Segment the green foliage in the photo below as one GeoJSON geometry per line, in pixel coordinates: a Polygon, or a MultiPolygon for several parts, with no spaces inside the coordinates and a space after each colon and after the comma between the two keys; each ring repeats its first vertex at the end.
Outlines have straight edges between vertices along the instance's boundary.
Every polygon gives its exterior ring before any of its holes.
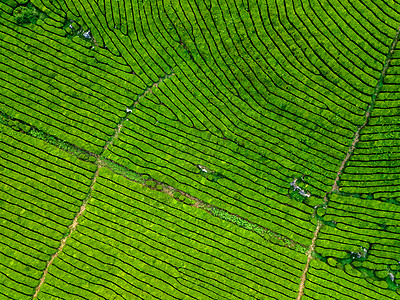
{"type": "Polygon", "coordinates": [[[308,248],[303,246],[299,244],[295,244],[295,249],[298,253],[299,252],[303,254],[306,254],[308,250],[308,248]]]}
{"type": "Polygon", "coordinates": [[[17,23],[21,25],[29,24],[31,23],[35,24],[38,20],[42,20],[46,18],[46,14],[41,11],[30,2],[29,2],[25,5],[23,5],[17,6],[14,10],[13,14],[17,23]]]}
{"type": "Polygon", "coordinates": [[[30,136],[46,142],[63,150],[72,154],[82,160],[89,161],[94,163],[97,159],[90,158],[94,156],[89,152],[85,150],[81,149],[74,145],[49,134],[43,131],[38,129],[23,121],[12,118],[5,113],[0,111],[0,123],[9,127],[16,131],[24,133],[30,136]]]}
{"type": "Polygon", "coordinates": [[[397,291],[399,287],[393,280],[399,272],[398,268],[391,269],[388,265],[386,268],[379,270],[375,270],[364,266],[363,262],[366,262],[368,259],[368,250],[361,247],[360,251],[356,253],[352,252],[348,253],[346,257],[344,258],[325,257],[321,254],[316,252],[313,253],[314,258],[318,259],[326,263],[335,268],[343,270],[348,274],[352,276],[370,280],[379,283],[384,283],[388,284],[383,288],[386,288],[393,291],[397,291]]]}
{"type": "Polygon", "coordinates": [[[31,127],[27,124],[25,124],[17,120],[13,119],[8,119],[7,125],[11,127],[12,128],[17,131],[21,131],[26,133],[30,131],[31,127]]]}
{"type": "Polygon", "coordinates": [[[80,44],[85,45],[85,41],[86,41],[90,42],[92,46],[95,46],[95,44],[91,31],[85,26],[80,25],[79,23],[73,20],[65,19],[62,29],[66,32],[66,37],[80,44]]]}
{"type": "Polygon", "coordinates": [[[398,266],[396,255],[398,248],[396,244],[389,241],[392,237],[395,238],[398,232],[397,227],[399,210],[395,203],[386,203],[381,199],[377,199],[370,194],[366,193],[355,199],[351,194],[346,196],[333,194],[330,198],[330,204],[324,217],[326,223],[335,220],[341,225],[334,228],[325,227],[320,233],[318,237],[319,241],[315,250],[320,252],[320,257],[328,258],[328,263],[333,266],[342,270],[353,277],[367,279],[369,283],[379,286],[383,289],[394,291],[399,290],[395,283],[399,275],[397,268],[390,268],[395,260],[398,266]]]}
{"type": "Polygon", "coordinates": [[[373,271],[365,269],[356,269],[348,265],[343,269],[337,268],[333,262],[331,266],[321,261],[313,260],[307,273],[308,287],[309,291],[318,295],[323,293],[334,299],[345,299],[348,295],[361,299],[365,298],[378,299],[384,298],[393,299],[398,299],[398,294],[390,286],[397,285],[390,280],[390,276],[383,279],[374,278],[373,271]],[[346,283],[346,287],[342,286],[346,283]]]}
{"type": "Polygon", "coordinates": [[[307,197],[300,195],[298,191],[293,191],[292,188],[289,192],[288,196],[292,199],[301,203],[304,202],[307,198],[307,197]]]}
{"type": "MultiPolygon", "coordinates": [[[[333,279],[330,265],[315,265],[328,276],[324,282],[311,272],[306,287],[308,297],[319,298],[310,288],[315,282],[327,298],[340,299],[346,297],[329,297],[339,290],[330,285],[335,282],[351,291],[350,279],[360,273],[379,272],[378,286],[390,285],[382,267],[394,263],[398,250],[398,163],[398,78],[395,43],[389,49],[390,37],[395,36],[400,16],[391,1],[364,4],[345,2],[338,5],[322,5],[320,1],[267,1],[261,5],[256,1],[143,1],[139,3],[119,1],[36,1],[23,6],[12,0],[0,2],[1,82],[1,107],[22,120],[0,117],[5,130],[24,139],[36,138],[36,143],[64,158],[67,152],[82,160],[88,160],[114,172],[114,186],[99,180],[94,189],[101,190],[82,218],[82,231],[78,230],[65,249],[69,254],[55,260],[48,292],[56,297],[60,291],[87,299],[129,297],[123,294],[126,290],[151,298],[229,298],[234,294],[237,298],[295,298],[306,252],[316,226],[309,220],[316,202],[328,194],[357,128],[362,129],[360,138],[337,183],[346,195],[351,195],[351,206],[333,197],[326,209],[318,209],[316,219],[324,222],[316,244],[342,267],[333,279]],[[215,207],[209,211],[220,220],[190,206],[195,200],[176,194],[178,189],[199,199],[210,200],[215,207]],[[299,181],[299,189],[287,193],[287,179],[294,174],[307,174],[310,187],[299,181]],[[355,243],[374,245],[372,259],[360,260],[355,243]],[[173,195],[173,201],[131,181],[146,182],[147,186],[173,195]],[[130,114],[118,139],[114,139],[116,124],[130,114]],[[214,170],[193,170],[196,162],[211,166],[214,170]],[[315,198],[310,201],[298,192],[308,189],[315,198]],[[246,233],[243,229],[255,232],[266,239],[246,233]],[[91,272],[81,266],[83,261],[91,266],[91,272]],[[273,249],[266,254],[270,245],[265,240],[274,242],[273,249]]],[[[36,149],[20,149],[35,154],[14,164],[16,147],[3,151],[8,143],[2,143],[2,167],[6,178],[15,168],[16,183],[8,182],[2,193],[27,182],[56,201],[64,200],[65,185],[52,190],[53,180],[62,182],[68,177],[67,187],[76,187],[65,196],[66,204],[56,206],[58,214],[76,213],[77,207],[70,207],[74,194],[85,195],[78,183],[92,176],[65,171],[34,161],[36,149]]],[[[11,245],[12,252],[36,251],[43,265],[19,259],[36,270],[44,270],[43,264],[58,246],[59,237],[67,225],[56,218],[35,224],[50,231],[37,234],[54,238],[52,245],[33,245],[21,250],[11,245]]],[[[12,270],[6,268],[2,288],[8,289],[7,277],[18,283],[24,295],[31,295],[35,282],[16,279],[12,270]]],[[[5,212],[12,222],[25,222],[25,212],[5,212]]],[[[27,226],[22,236],[35,232],[36,226],[27,226]]],[[[21,190],[14,194],[22,199],[32,197],[21,190]]],[[[22,298],[7,291],[1,291],[9,298],[22,298]]],[[[14,228],[13,240],[21,232],[14,228]]],[[[366,289],[365,298],[375,291],[366,289]]],[[[36,272],[30,279],[41,278],[36,272]]]]}
{"type": "Polygon", "coordinates": [[[304,179],[304,174],[302,177],[294,179],[290,184],[289,192],[288,194],[289,198],[290,198],[301,203],[308,199],[310,197],[310,193],[305,189],[308,185],[306,181],[304,179]]]}
{"type": "Polygon", "coordinates": [[[184,199],[185,204],[192,205],[193,205],[197,202],[193,199],[191,199],[187,197],[184,199]]]}
{"type": "Polygon", "coordinates": [[[321,254],[315,251],[312,252],[312,257],[319,260],[324,262],[327,263],[328,259],[321,254]]]}
{"type": "Polygon", "coordinates": [[[9,116],[3,112],[0,111],[0,124],[7,125],[8,125],[8,122],[9,116]]]}
{"type": "Polygon", "coordinates": [[[337,225],[337,223],[336,222],[332,220],[333,221],[324,221],[324,224],[331,227],[335,228],[337,225]]]}
{"type": "Polygon", "coordinates": [[[205,177],[212,182],[218,182],[218,180],[226,178],[227,177],[223,175],[223,174],[215,172],[211,172],[213,173],[210,173],[206,175],[204,174],[205,177]]]}
{"type": "Polygon", "coordinates": [[[247,230],[253,231],[261,236],[266,237],[272,241],[270,242],[292,248],[299,252],[304,254],[309,250],[305,247],[281,235],[275,233],[270,230],[267,230],[258,225],[248,221],[240,217],[218,208],[212,206],[205,209],[210,212],[215,216],[227,221],[231,222],[247,230]]]}
{"type": "MultiPolygon", "coordinates": [[[[140,174],[137,173],[132,170],[128,169],[125,167],[110,160],[103,157],[99,157],[98,162],[99,160],[100,165],[104,166],[108,168],[118,175],[122,175],[130,180],[142,183],[144,182],[140,174]]],[[[147,182],[146,180],[146,184],[149,182],[148,180],[147,182]]],[[[150,181],[150,182],[154,182],[152,181],[150,181]]]]}
{"type": "Polygon", "coordinates": [[[400,205],[400,201],[394,198],[383,198],[383,201],[387,203],[395,204],[396,205],[400,205]]]}
{"type": "Polygon", "coordinates": [[[173,192],[173,198],[177,198],[178,199],[182,196],[181,193],[177,192],[173,192]]]}
{"type": "Polygon", "coordinates": [[[155,181],[151,180],[147,180],[145,183],[146,185],[150,187],[155,188],[157,184],[155,181]]]}
{"type": "Polygon", "coordinates": [[[184,203],[188,205],[192,205],[195,204],[196,201],[187,197],[181,195],[179,198],[179,200],[184,202],[184,203]]]}
{"type": "MultiPolygon", "coordinates": [[[[87,151],[79,148],[74,145],[62,140],[58,139],[58,138],[38,129],[33,127],[29,127],[29,131],[25,132],[29,135],[33,137],[37,138],[55,146],[61,149],[74,155],[80,159],[87,161],[88,161],[92,155],[87,151]]],[[[92,160],[89,160],[93,162],[93,158],[92,160]]]]}
{"type": "Polygon", "coordinates": [[[198,165],[198,167],[200,171],[200,175],[212,182],[218,182],[218,180],[226,178],[222,173],[216,172],[206,167],[198,165]]]}
{"type": "Polygon", "coordinates": [[[257,227],[257,231],[263,234],[264,234],[264,230],[259,226],[248,221],[238,216],[229,213],[221,209],[219,209],[215,207],[210,207],[206,209],[211,212],[213,215],[222,219],[233,223],[248,230],[254,231],[257,227]]]}
{"type": "MultiPolygon", "coordinates": [[[[304,256],[289,249],[273,245],[260,238],[252,239],[243,236],[246,231],[228,222],[222,222],[208,213],[175,200],[167,195],[144,187],[120,176],[115,176],[108,168],[101,168],[92,199],[88,201],[84,225],[74,233],[74,238],[67,241],[69,246],[63,249],[62,259],[55,260],[41,291],[43,294],[56,292],[54,287],[69,293],[73,292],[89,298],[99,295],[112,299],[116,294],[112,288],[125,281],[130,292],[135,291],[151,298],[157,297],[161,299],[174,298],[184,298],[188,295],[197,299],[210,298],[231,298],[233,288],[238,298],[268,298],[272,293],[279,294],[269,285],[277,278],[284,280],[293,274],[300,276],[304,256]],[[98,272],[95,277],[92,268],[81,268],[77,262],[85,258],[85,263],[95,267],[98,272]],[[92,285],[90,289],[79,289],[90,276],[92,285]],[[192,274],[201,274],[201,284],[190,280],[192,274]],[[96,242],[101,240],[103,246],[100,252],[96,242]],[[68,280],[58,282],[58,278],[68,278],[68,280]],[[247,286],[251,284],[255,285],[252,291],[247,286]],[[108,264],[103,263],[103,259],[110,259],[108,264]],[[223,268],[227,273],[220,273],[223,268]],[[114,192],[117,185],[118,193],[114,192]]],[[[294,298],[296,283],[288,282],[291,286],[287,293],[294,298]]],[[[125,295],[123,290],[120,295],[125,295]]]]}
{"type": "Polygon", "coordinates": [[[1,293],[5,293],[14,299],[22,299],[32,295],[37,284],[37,278],[41,277],[46,266],[46,261],[50,260],[52,254],[56,252],[60,245],[59,241],[69,232],[68,227],[86,196],[90,186],[95,166],[80,160],[69,154],[8,126],[0,125],[1,137],[1,146],[0,150],[1,162],[0,174],[1,186],[0,216],[2,220],[0,227],[2,246],[0,247],[2,270],[7,273],[7,279],[1,277],[0,282],[8,285],[1,288],[1,293]],[[6,255],[9,249],[13,249],[12,255],[6,255]]]}

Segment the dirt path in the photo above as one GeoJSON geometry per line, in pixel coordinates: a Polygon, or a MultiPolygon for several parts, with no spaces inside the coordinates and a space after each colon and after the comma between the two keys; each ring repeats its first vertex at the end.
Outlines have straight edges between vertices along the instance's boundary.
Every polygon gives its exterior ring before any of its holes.
{"type": "Polygon", "coordinates": [[[110,138],[106,143],[103,148],[103,150],[101,154],[102,155],[115,140],[118,139],[118,136],[123,126],[123,122],[128,119],[133,110],[142,98],[143,98],[149,93],[153,93],[153,88],[158,87],[158,85],[164,82],[165,80],[170,78],[175,75],[175,74],[171,68],[171,73],[169,74],[164,75],[166,76],[160,78],[158,82],[154,82],[152,86],[148,87],[141,95],[138,95],[137,99],[133,104],[132,106],[128,107],[127,106],[126,114],[125,116],[121,118],[120,122],[116,126],[114,135],[110,137],[110,138]]]}
{"type": "MultiPolygon", "coordinates": [[[[327,208],[329,200],[328,196],[333,193],[339,191],[338,183],[340,178],[347,163],[353,153],[360,138],[361,131],[368,123],[378,95],[381,90],[387,71],[390,66],[390,62],[400,35],[400,25],[390,47],[390,48],[382,69],[378,82],[371,97],[371,102],[368,107],[366,111],[365,117],[365,121],[362,125],[358,127],[357,131],[355,132],[353,140],[343,161],[342,161],[336,177],[332,187],[331,191],[325,194],[324,199],[324,204],[316,206],[313,216],[315,216],[316,210],[317,207],[322,207],[327,208]]],[[[310,262],[313,259],[312,254],[315,248],[315,243],[319,233],[323,225],[322,222],[318,221],[316,229],[311,244],[307,253],[308,258],[301,278],[298,295],[296,299],[300,300],[304,293],[305,284],[306,280],[306,276],[309,268],[310,262]]]]}
{"type": "MultiPolygon", "coordinates": [[[[90,188],[90,190],[87,196],[84,200],[81,206],[79,211],[76,215],[69,227],[69,234],[60,241],[60,245],[56,252],[52,255],[50,260],[48,261],[45,269],[38,285],[32,298],[36,298],[40,291],[41,287],[45,281],[46,276],[48,273],[49,268],[53,263],[54,259],[61,253],[67,241],[71,235],[76,229],[79,223],[78,221],[79,217],[83,214],[86,209],[87,202],[90,198],[94,188],[95,183],[96,183],[100,168],[102,167],[98,160],[97,164],[97,169],[94,175],[90,188]]],[[[131,107],[127,108],[127,112],[125,117],[121,118],[120,122],[116,126],[114,135],[106,143],[103,148],[103,154],[113,142],[113,141],[117,139],[120,132],[123,126],[123,122],[127,119],[132,112],[132,110],[137,104],[139,100],[145,97],[148,93],[152,93],[154,87],[158,87],[159,84],[175,75],[171,69],[171,74],[167,74],[145,90],[143,94],[139,95],[137,99],[131,107]]],[[[101,155],[93,154],[99,161],[101,155]]]]}
{"type": "Polygon", "coordinates": [[[315,245],[318,234],[323,224],[322,224],[319,220],[310,246],[307,253],[307,260],[306,265],[301,278],[301,282],[299,288],[299,292],[297,297],[296,300],[300,300],[304,293],[304,289],[306,280],[306,276],[309,268],[310,262],[313,259],[312,254],[315,248],[315,245]]]}
{"type": "Polygon", "coordinates": [[[373,94],[371,98],[371,102],[366,110],[365,121],[358,129],[355,134],[353,141],[349,149],[345,158],[342,162],[336,178],[331,192],[338,192],[338,187],[337,183],[340,177],[347,162],[350,158],[352,154],[355,149],[356,145],[359,141],[360,135],[361,130],[367,125],[371,116],[371,113],[376,101],[378,95],[382,88],[383,80],[387,73],[387,71],[390,66],[390,62],[395,49],[397,43],[399,39],[400,27],[399,27],[394,38],[392,43],[388,54],[383,67],[380,77],[376,86],[373,94]]]}
{"type": "MultiPolygon", "coordinates": [[[[354,136],[354,138],[352,143],[348,150],[347,154],[345,158],[342,162],[333,185],[332,188],[331,193],[334,192],[338,192],[338,184],[341,174],[342,176],[343,170],[354,151],[357,143],[359,142],[360,134],[361,130],[366,126],[370,118],[370,112],[367,112],[365,122],[359,127],[354,136]]],[[[371,103],[368,108],[368,111],[372,105],[371,103]]],[[[325,197],[325,202],[327,199],[327,197],[325,197]]],[[[324,203],[325,205],[328,203],[324,203]]]]}
{"type": "Polygon", "coordinates": [[[71,235],[76,229],[79,223],[78,218],[83,214],[86,209],[86,207],[87,203],[90,198],[92,193],[99,173],[100,167],[99,165],[94,175],[90,188],[90,190],[85,199],[84,199],[79,211],[76,215],[71,224],[68,228],[69,228],[69,234],[60,241],[60,245],[56,252],[52,255],[50,260],[47,262],[46,269],[45,269],[41,278],[38,286],[36,287],[35,292],[32,298],[34,298],[33,299],[37,297],[40,291],[41,287],[45,281],[46,276],[48,273],[49,268],[52,264],[55,258],[59,257],[58,256],[62,251],[67,241],[71,235]]]}

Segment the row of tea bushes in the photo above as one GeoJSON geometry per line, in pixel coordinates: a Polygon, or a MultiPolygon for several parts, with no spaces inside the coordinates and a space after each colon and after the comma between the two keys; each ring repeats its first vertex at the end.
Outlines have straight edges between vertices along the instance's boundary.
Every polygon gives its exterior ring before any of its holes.
{"type": "Polygon", "coordinates": [[[277,246],[273,246],[257,235],[214,217],[202,210],[185,205],[164,194],[151,190],[102,168],[96,184],[94,193],[81,220],[77,231],[73,233],[63,251],[55,261],[49,273],[38,299],[44,299],[51,296],[64,297],[73,296],[87,298],[142,298],[177,299],[181,298],[194,299],[239,299],[248,298],[293,299],[297,293],[299,280],[306,257],[292,250],[277,246]]]}
{"type": "Polygon", "coordinates": [[[79,209],[89,190],[89,186],[96,166],[89,163],[83,162],[63,151],[42,141],[15,131],[5,126],[0,124],[1,137],[0,144],[0,204],[0,229],[2,238],[0,244],[1,269],[0,276],[0,289],[2,297],[16,299],[31,299],[46,266],[47,262],[60,246],[60,240],[69,232],[68,228],[79,209]]]}

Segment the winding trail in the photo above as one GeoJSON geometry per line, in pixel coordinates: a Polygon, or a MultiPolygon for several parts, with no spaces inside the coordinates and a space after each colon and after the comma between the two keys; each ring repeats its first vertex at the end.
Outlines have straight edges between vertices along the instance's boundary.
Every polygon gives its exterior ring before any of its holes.
{"type": "Polygon", "coordinates": [[[79,224],[78,219],[83,213],[86,209],[86,206],[88,201],[91,197],[99,172],[100,168],[100,166],[98,166],[98,167],[94,174],[91,185],[90,184],[90,189],[87,195],[83,201],[78,213],[76,215],[71,224],[68,228],[69,228],[69,232],[67,236],[66,236],[60,241],[60,245],[56,252],[52,255],[50,260],[48,261],[45,269],[41,278],[38,286],[36,287],[35,292],[33,296],[33,299],[37,297],[40,291],[41,287],[45,281],[46,276],[48,273],[48,271],[54,260],[62,251],[67,241],[71,235],[76,229],[78,225],[79,224]]]}
{"type": "Polygon", "coordinates": [[[313,256],[312,255],[315,248],[315,243],[318,236],[318,234],[323,224],[322,222],[318,221],[317,228],[316,226],[316,231],[314,232],[314,236],[312,240],[311,244],[306,254],[307,256],[307,260],[305,268],[305,273],[304,271],[301,277],[301,281],[298,295],[296,299],[296,300],[300,300],[304,293],[304,289],[306,280],[306,276],[309,266],[310,262],[313,258],[313,256]]]}
{"type": "MultiPolygon", "coordinates": [[[[382,71],[378,80],[378,82],[371,97],[371,101],[366,110],[364,123],[360,126],[359,126],[354,134],[353,140],[351,144],[343,161],[342,161],[331,190],[325,194],[324,199],[324,203],[321,205],[316,206],[326,209],[329,201],[329,195],[335,192],[338,192],[339,190],[338,182],[348,161],[351,157],[361,136],[361,131],[368,123],[378,95],[382,88],[385,76],[386,76],[394,51],[399,39],[400,33],[400,25],[396,32],[396,33],[385,60],[382,71]]],[[[319,233],[323,225],[322,222],[318,221],[311,244],[307,253],[308,258],[304,269],[301,278],[298,295],[296,299],[300,300],[304,293],[305,284],[306,280],[306,276],[309,268],[310,262],[313,259],[312,254],[315,248],[315,244],[319,233]]],[[[316,211],[315,209],[313,216],[315,216],[316,211]]]]}
{"type": "Polygon", "coordinates": [[[153,93],[153,88],[158,87],[158,85],[162,83],[166,80],[171,78],[171,77],[175,75],[172,68],[170,72],[170,73],[165,75],[165,76],[160,78],[158,82],[155,82],[145,90],[142,94],[138,95],[136,101],[129,107],[127,107],[125,116],[121,118],[115,129],[115,132],[113,136],[111,136],[104,146],[102,151],[101,156],[115,140],[118,139],[118,136],[123,126],[124,120],[125,122],[132,113],[136,106],[142,98],[143,98],[149,93],[153,93]]]}
{"type": "MultiPolygon", "coordinates": [[[[61,253],[67,241],[75,230],[79,224],[78,220],[81,215],[85,212],[88,201],[91,198],[97,178],[99,174],[100,168],[106,167],[113,171],[104,161],[102,155],[108,148],[118,136],[123,126],[123,122],[128,118],[132,111],[139,101],[141,99],[145,97],[148,93],[152,93],[154,87],[158,87],[158,85],[174,75],[172,68],[171,73],[166,75],[149,87],[140,95],[138,95],[137,99],[132,106],[127,109],[125,117],[121,118],[120,122],[116,126],[114,135],[106,142],[100,155],[89,152],[85,150],[83,150],[96,158],[96,162],[97,168],[95,172],[91,183],[89,192],[83,201],[78,212],[72,221],[71,225],[69,227],[69,234],[60,241],[60,245],[56,252],[52,255],[49,261],[48,261],[45,269],[33,296],[33,299],[37,297],[48,273],[50,267],[53,263],[54,259],[61,253]]],[[[114,165],[120,165],[115,162],[112,162],[114,165]]],[[[137,175],[141,177],[141,173],[137,175]]],[[[129,171],[131,170],[124,168],[129,171]]],[[[123,168],[123,166],[119,166],[123,168]]]]}

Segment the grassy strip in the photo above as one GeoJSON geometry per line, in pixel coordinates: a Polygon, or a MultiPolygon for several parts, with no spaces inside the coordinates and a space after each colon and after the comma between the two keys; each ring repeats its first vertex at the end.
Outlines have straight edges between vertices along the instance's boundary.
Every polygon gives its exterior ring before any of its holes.
{"type": "Polygon", "coordinates": [[[91,162],[101,167],[105,167],[111,170],[111,171],[128,179],[139,183],[151,189],[168,194],[175,199],[191,206],[203,209],[214,216],[230,222],[247,230],[254,232],[276,244],[287,247],[304,254],[307,252],[308,248],[286,237],[251,222],[241,217],[228,212],[227,211],[211,205],[182,191],[154,179],[147,175],[138,173],[116,162],[94,153],[87,151],[76,146],[44,132],[25,122],[15,119],[0,111],[0,123],[8,126],[15,130],[47,142],[73,155],[82,160],[91,162]]]}
{"type": "Polygon", "coordinates": [[[101,156],[99,156],[97,162],[98,166],[106,167],[116,174],[123,176],[128,179],[139,183],[144,184],[145,180],[145,176],[127,168],[113,161],[108,159],[101,156]]]}
{"type": "Polygon", "coordinates": [[[237,215],[232,214],[224,210],[210,205],[208,205],[203,208],[215,216],[235,224],[245,229],[256,233],[265,238],[268,238],[272,243],[287,247],[297,251],[301,253],[306,254],[308,248],[288,238],[247,220],[237,215]]]}
{"type": "Polygon", "coordinates": [[[90,152],[80,148],[72,144],[60,139],[41,130],[25,122],[11,117],[5,113],[0,111],[0,123],[9,127],[16,131],[21,132],[44,141],[65,151],[73,155],[82,160],[87,161],[94,163],[96,160],[96,154],[90,152]]]}
{"type": "Polygon", "coordinates": [[[188,205],[206,210],[208,212],[214,216],[230,222],[247,230],[254,232],[267,239],[272,243],[280,245],[294,250],[303,254],[307,253],[308,249],[309,248],[286,237],[254,223],[246,219],[210,204],[192,196],[189,194],[151,178],[148,178],[144,183],[145,186],[151,189],[168,194],[175,199],[188,205]]]}

